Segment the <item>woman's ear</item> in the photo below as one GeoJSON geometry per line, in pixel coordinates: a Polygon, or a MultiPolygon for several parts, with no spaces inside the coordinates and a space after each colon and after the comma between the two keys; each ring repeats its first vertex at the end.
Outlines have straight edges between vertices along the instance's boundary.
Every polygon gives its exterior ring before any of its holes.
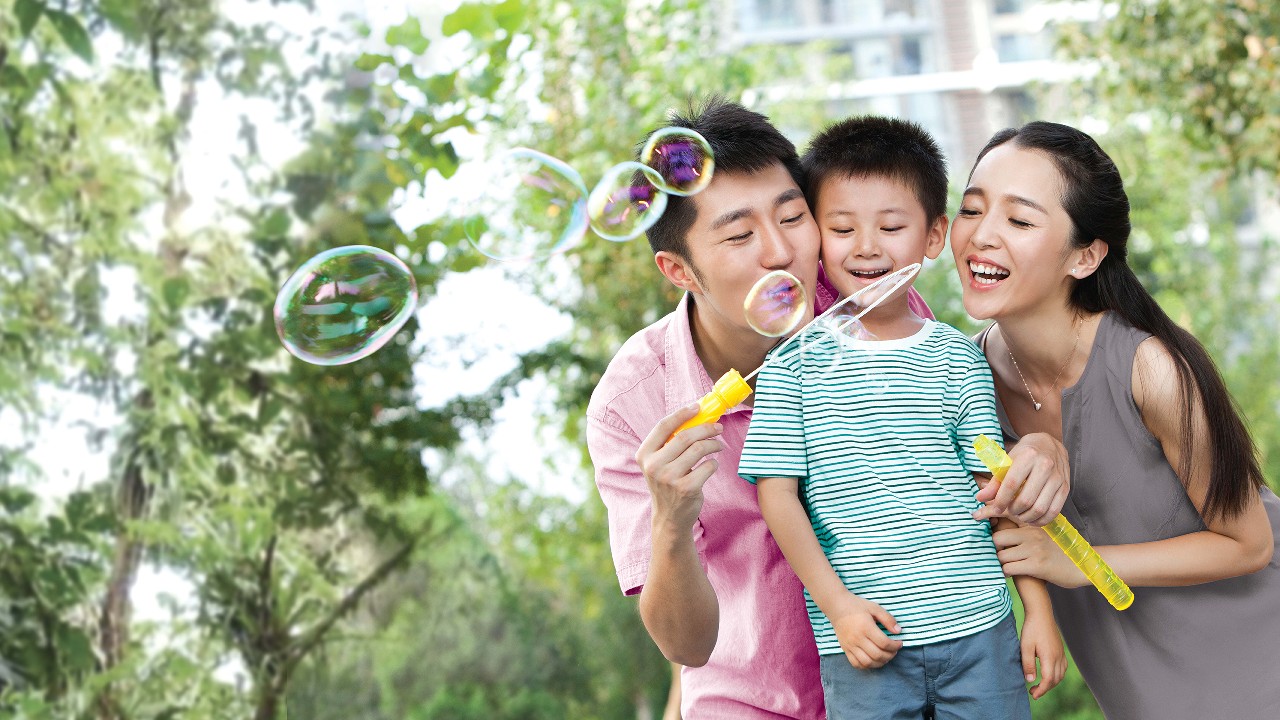
{"type": "Polygon", "coordinates": [[[1074,264],[1070,266],[1069,271],[1073,279],[1083,279],[1093,274],[1107,255],[1109,251],[1109,245],[1104,241],[1095,238],[1088,246],[1075,252],[1076,260],[1074,264]]]}

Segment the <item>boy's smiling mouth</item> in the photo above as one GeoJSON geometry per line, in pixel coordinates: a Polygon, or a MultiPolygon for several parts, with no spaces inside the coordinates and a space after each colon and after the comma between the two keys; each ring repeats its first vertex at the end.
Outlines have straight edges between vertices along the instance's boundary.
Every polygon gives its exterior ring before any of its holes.
{"type": "Polygon", "coordinates": [[[874,280],[883,276],[893,270],[890,268],[884,268],[882,269],[859,270],[857,269],[845,269],[849,274],[859,279],[866,280],[874,280]]]}

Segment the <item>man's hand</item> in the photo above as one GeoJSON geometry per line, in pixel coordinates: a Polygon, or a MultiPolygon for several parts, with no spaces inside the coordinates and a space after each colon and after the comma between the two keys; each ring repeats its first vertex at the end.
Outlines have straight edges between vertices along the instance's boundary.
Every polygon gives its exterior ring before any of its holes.
{"type": "Polygon", "coordinates": [[[987,505],[974,513],[973,517],[980,520],[1003,516],[1010,517],[1025,525],[1041,527],[1048,524],[1060,513],[1069,492],[1070,480],[1070,466],[1067,451],[1060,441],[1045,433],[1032,433],[1022,438],[1009,452],[1012,464],[1001,483],[988,483],[975,497],[987,505]]]}
{"type": "Polygon", "coordinates": [[[890,639],[883,629],[896,633],[901,631],[892,615],[879,605],[849,593],[847,601],[841,603],[841,608],[830,618],[841,647],[853,667],[866,670],[882,667],[895,657],[902,645],[902,641],[890,639]]]}
{"type": "Polygon", "coordinates": [[[703,485],[716,470],[717,462],[705,456],[723,449],[722,441],[713,438],[723,430],[720,424],[705,424],[686,429],[667,442],[676,428],[696,414],[698,405],[694,404],[672,413],[657,424],[640,445],[634,457],[646,480],[651,497],[653,531],[650,564],[639,602],[641,616],[649,633],[668,660],[695,668],[706,664],[715,648],[719,624],[718,600],[699,560],[692,532],[703,503],[703,485]]]}
{"type": "Polygon", "coordinates": [[[713,458],[702,461],[707,455],[723,449],[723,443],[714,437],[724,429],[719,423],[699,425],[686,429],[667,442],[667,438],[683,423],[696,415],[699,406],[695,404],[680,409],[660,421],[645,438],[636,453],[635,458],[648,484],[652,500],[655,535],[661,529],[673,529],[686,531],[692,527],[700,512],[703,500],[702,487],[719,466],[713,458]]]}

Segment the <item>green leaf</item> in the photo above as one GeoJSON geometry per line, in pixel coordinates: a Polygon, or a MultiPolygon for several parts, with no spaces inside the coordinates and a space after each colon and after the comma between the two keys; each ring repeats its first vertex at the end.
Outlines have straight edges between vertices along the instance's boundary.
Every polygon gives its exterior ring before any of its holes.
{"type": "Polygon", "coordinates": [[[4,487],[0,489],[0,503],[9,515],[17,514],[34,503],[36,499],[35,495],[25,489],[14,487],[4,487]]]}
{"type": "Polygon", "coordinates": [[[509,33],[513,33],[524,24],[527,14],[527,8],[523,0],[507,0],[494,7],[493,11],[494,17],[498,25],[509,33]]]}
{"type": "Polygon", "coordinates": [[[364,53],[353,63],[356,69],[366,72],[370,72],[376,69],[383,64],[391,64],[395,62],[391,56],[383,54],[376,54],[364,53]]]}
{"type": "Polygon", "coordinates": [[[163,294],[166,305],[173,310],[180,309],[190,291],[190,285],[187,279],[182,277],[176,277],[165,280],[163,286],[163,294]]]}
{"type": "Polygon", "coordinates": [[[8,87],[13,88],[24,87],[29,87],[28,81],[23,73],[14,66],[7,64],[0,68],[0,87],[8,87]]]}
{"type": "Polygon", "coordinates": [[[45,8],[44,13],[71,50],[86,62],[92,63],[94,56],[91,39],[83,25],[71,14],[50,8],[45,8]]]}
{"type": "Polygon", "coordinates": [[[17,0],[14,6],[14,12],[18,19],[20,32],[25,37],[29,36],[32,30],[42,14],[46,11],[43,4],[34,0],[17,0]]]}
{"type": "Polygon", "coordinates": [[[458,9],[444,18],[442,22],[442,31],[445,36],[451,36],[463,31],[470,33],[474,37],[486,37],[495,27],[492,15],[487,4],[479,3],[463,3],[458,9]]]}
{"type": "Polygon", "coordinates": [[[386,34],[386,42],[392,46],[404,47],[414,54],[423,54],[429,45],[429,39],[423,36],[419,21],[416,17],[411,16],[402,24],[390,27],[386,34]]]}
{"type": "Polygon", "coordinates": [[[101,0],[99,11],[105,19],[117,28],[125,36],[132,39],[140,38],[140,32],[137,3],[133,0],[101,0]]]}
{"type": "Polygon", "coordinates": [[[267,237],[276,237],[284,235],[287,233],[292,223],[292,219],[287,211],[281,208],[276,208],[271,213],[262,224],[262,233],[267,237]]]}

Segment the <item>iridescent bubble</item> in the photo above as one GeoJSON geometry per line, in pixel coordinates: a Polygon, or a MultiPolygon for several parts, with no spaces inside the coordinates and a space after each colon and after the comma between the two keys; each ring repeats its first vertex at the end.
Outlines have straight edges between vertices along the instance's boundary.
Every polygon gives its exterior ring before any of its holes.
{"type": "Polygon", "coordinates": [[[712,179],[715,163],[710,144],[698,133],[687,128],[669,127],[653,132],[641,153],[641,161],[658,172],[662,180],[657,186],[660,190],[676,195],[686,196],[695,194],[705,188],[712,179]]]}
{"type": "Polygon", "coordinates": [[[275,328],[285,347],[297,358],[313,364],[327,366],[350,363],[370,355],[387,343],[412,315],[417,306],[418,294],[413,274],[399,258],[379,248],[367,246],[345,246],[331,249],[316,255],[295,271],[279,290],[274,307],[275,328]]]}
{"type": "Polygon", "coordinates": [[[809,304],[805,288],[793,275],[783,270],[775,270],[762,277],[749,291],[744,302],[744,310],[748,324],[760,334],[769,337],[780,337],[793,331],[806,314],[809,304]]]}
{"type": "Polygon", "coordinates": [[[490,175],[482,188],[472,196],[465,209],[464,231],[471,244],[488,257],[499,260],[524,260],[547,257],[568,250],[581,242],[588,226],[586,207],[587,192],[580,174],[567,164],[547,154],[527,148],[515,148],[503,154],[489,165],[490,175]]]}
{"type": "Polygon", "coordinates": [[[602,238],[613,241],[626,241],[637,237],[649,229],[661,216],[667,206],[668,196],[655,187],[663,178],[653,169],[639,162],[622,162],[607,170],[601,180],[592,191],[586,203],[591,229],[602,238]]]}

